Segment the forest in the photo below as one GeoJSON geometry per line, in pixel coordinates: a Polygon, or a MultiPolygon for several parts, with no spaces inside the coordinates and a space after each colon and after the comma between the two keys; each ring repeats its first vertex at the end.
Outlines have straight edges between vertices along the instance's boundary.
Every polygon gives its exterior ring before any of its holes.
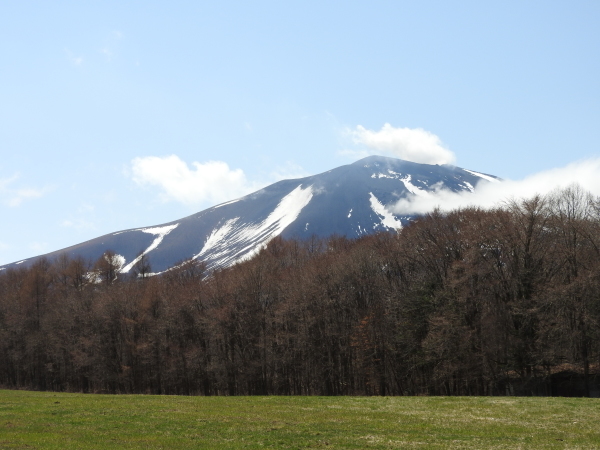
{"type": "Polygon", "coordinates": [[[51,261],[40,257],[31,267],[0,271],[0,386],[5,388],[79,392],[202,395],[526,395],[600,396],[600,200],[576,185],[544,196],[507,201],[491,210],[468,208],[447,212],[433,211],[395,233],[381,233],[351,240],[340,236],[302,240],[274,239],[252,259],[208,274],[202,261],[189,260],[160,275],[152,276],[150,257],[143,257],[132,274],[120,274],[113,255],[109,251],[96,262],[62,256],[51,261]]]}

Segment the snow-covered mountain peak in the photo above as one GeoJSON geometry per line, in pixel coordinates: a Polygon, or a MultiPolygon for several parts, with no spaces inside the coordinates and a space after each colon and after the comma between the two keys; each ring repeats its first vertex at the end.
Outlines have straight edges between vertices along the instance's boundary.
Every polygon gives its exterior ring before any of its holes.
{"type": "MultiPolygon", "coordinates": [[[[462,191],[473,192],[479,183],[498,181],[496,177],[450,165],[428,165],[382,156],[369,156],[358,161],[312,176],[278,182],[246,196],[223,203],[179,220],[159,225],[116,232],[48,254],[49,259],[64,253],[71,257],[81,257],[95,262],[108,250],[119,256],[120,273],[128,273],[143,256],[149,262],[153,273],[163,272],[187,259],[204,260],[211,269],[229,266],[255,254],[275,236],[305,238],[315,235],[321,237],[337,234],[351,238],[374,232],[399,230],[411,221],[413,217],[401,217],[391,212],[390,206],[406,196],[428,197],[431,191],[442,188],[457,192],[462,191]]],[[[0,267],[0,270],[32,264],[36,257],[0,267]]]]}

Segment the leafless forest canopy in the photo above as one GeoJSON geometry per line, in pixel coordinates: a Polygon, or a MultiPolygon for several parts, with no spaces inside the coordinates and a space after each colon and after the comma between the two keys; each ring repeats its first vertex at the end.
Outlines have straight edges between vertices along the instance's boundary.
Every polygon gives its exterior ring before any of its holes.
{"type": "Polygon", "coordinates": [[[219,395],[266,394],[299,395],[598,395],[600,358],[600,201],[575,185],[552,195],[508,202],[493,210],[465,209],[447,213],[433,212],[396,233],[383,233],[354,240],[338,237],[302,241],[275,239],[252,260],[208,275],[200,261],[186,261],[161,276],[151,276],[151,260],[142,258],[133,276],[118,274],[109,254],[94,262],[62,257],[51,262],[40,258],[31,268],[0,271],[0,384],[9,388],[91,392],[219,395]]]}

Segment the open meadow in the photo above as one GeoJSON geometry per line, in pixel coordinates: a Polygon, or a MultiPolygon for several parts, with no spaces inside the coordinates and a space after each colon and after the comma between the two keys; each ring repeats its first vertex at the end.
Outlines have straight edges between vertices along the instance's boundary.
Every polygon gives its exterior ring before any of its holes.
{"type": "Polygon", "coordinates": [[[600,400],[579,398],[465,397],[205,397],[70,394],[49,392],[0,391],[0,449],[131,448],[153,449],[157,448],[248,449],[279,448],[378,449],[399,448],[466,448],[481,449],[600,448],[600,400]]]}

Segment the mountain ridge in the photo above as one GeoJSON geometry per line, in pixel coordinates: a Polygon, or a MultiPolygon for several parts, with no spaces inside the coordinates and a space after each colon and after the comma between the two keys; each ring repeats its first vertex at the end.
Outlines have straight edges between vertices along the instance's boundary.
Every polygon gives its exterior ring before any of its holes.
{"type": "Polygon", "coordinates": [[[420,195],[443,187],[452,191],[474,191],[478,182],[496,180],[497,177],[450,165],[432,165],[379,156],[371,156],[315,175],[294,179],[282,180],[242,197],[219,204],[180,219],[153,226],[128,229],[108,234],[62,249],[21,261],[0,266],[0,270],[32,264],[41,257],[55,258],[62,254],[94,261],[110,249],[118,256],[120,273],[129,273],[142,254],[149,260],[155,273],[160,273],[187,259],[199,259],[205,261],[209,269],[228,266],[251,256],[275,236],[305,238],[314,235],[321,237],[337,234],[352,238],[379,231],[398,229],[410,222],[415,216],[401,216],[391,213],[387,206],[409,195],[420,195]]]}

